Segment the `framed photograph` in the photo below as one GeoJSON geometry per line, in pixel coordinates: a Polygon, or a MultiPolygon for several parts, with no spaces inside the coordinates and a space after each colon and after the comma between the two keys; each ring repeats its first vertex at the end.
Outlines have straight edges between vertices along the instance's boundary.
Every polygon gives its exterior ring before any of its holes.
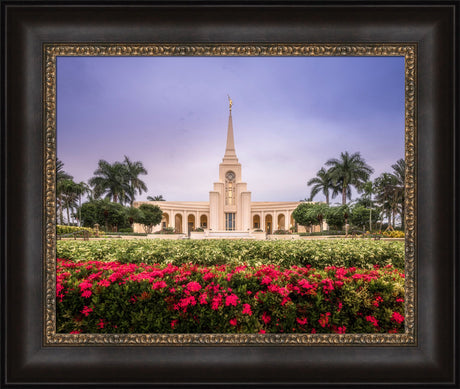
{"type": "Polygon", "coordinates": [[[445,6],[319,6],[307,3],[295,5],[157,5],[25,6],[5,1],[5,114],[4,118],[5,278],[5,384],[84,384],[337,384],[454,383],[456,363],[454,352],[454,137],[455,47],[453,43],[456,4],[445,6]]]}

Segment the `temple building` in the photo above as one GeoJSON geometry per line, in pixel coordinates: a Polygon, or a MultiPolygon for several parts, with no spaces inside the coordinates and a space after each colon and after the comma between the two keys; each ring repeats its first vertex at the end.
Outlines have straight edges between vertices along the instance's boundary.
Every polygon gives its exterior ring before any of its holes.
{"type": "MultiPolygon", "coordinates": [[[[153,233],[167,227],[173,227],[177,233],[189,233],[199,227],[205,230],[206,235],[210,237],[229,236],[242,237],[259,232],[270,234],[277,230],[289,230],[295,223],[292,217],[292,212],[300,203],[299,201],[285,202],[257,202],[251,201],[251,193],[242,178],[242,166],[236,155],[232,117],[232,102],[229,98],[230,106],[225,153],[219,167],[219,174],[218,178],[209,194],[209,201],[135,201],[133,206],[138,207],[142,204],[150,204],[159,206],[163,212],[163,221],[153,229],[153,233]]],[[[142,226],[134,224],[134,232],[143,232],[142,226]]]]}

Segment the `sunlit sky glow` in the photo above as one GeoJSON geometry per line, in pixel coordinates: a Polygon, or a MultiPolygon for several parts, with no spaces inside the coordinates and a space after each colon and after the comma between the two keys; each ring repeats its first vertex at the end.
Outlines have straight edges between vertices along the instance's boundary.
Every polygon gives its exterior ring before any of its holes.
{"type": "MultiPolygon", "coordinates": [[[[224,154],[228,119],[228,94],[234,99],[232,111],[236,152],[243,169],[242,174],[254,201],[297,201],[308,197],[311,191],[306,182],[331,158],[338,157],[342,151],[357,152],[375,169],[372,179],[391,169],[391,165],[404,156],[404,57],[302,57],[232,57],[188,57],[59,57],[57,63],[57,155],[64,163],[64,170],[73,176],[75,181],[87,181],[96,169],[99,158],[111,163],[123,160],[124,155],[135,161],[142,161],[148,172],[148,176],[141,176],[149,189],[136,200],[145,200],[147,195],[163,195],[167,200],[186,201],[207,201],[213,184],[218,178],[218,166],[224,154]]],[[[314,200],[324,200],[324,196],[318,194],[314,200]]]]}

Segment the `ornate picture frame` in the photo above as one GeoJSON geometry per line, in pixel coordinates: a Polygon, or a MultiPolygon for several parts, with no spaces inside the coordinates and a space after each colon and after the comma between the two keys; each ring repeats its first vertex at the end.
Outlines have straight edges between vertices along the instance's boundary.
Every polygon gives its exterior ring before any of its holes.
{"type": "Polygon", "coordinates": [[[455,332],[456,294],[455,239],[456,201],[454,197],[455,125],[454,121],[456,80],[455,56],[459,54],[454,42],[458,1],[442,6],[433,5],[329,4],[325,6],[307,2],[292,4],[227,4],[220,2],[209,4],[125,4],[59,5],[45,4],[23,5],[12,0],[2,2],[4,33],[2,72],[5,99],[2,132],[2,286],[4,313],[2,320],[3,383],[17,386],[31,384],[151,384],[274,384],[280,386],[291,384],[456,384],[455,332]],[[361,54],[385,55],[402,53],[408,56],[406,67],[406,158],[411,179],[406,187],[409,222],[406,244],[407,332],[400,335],[323,335],[315,338],[307,336],[221,335],[79,335],[71,337],[54,333],[54,263],[49,260],[54,254],[54,185],[55,137],[53,56],[59,53],[80,55],[105,53],[122,55],[138,45],[154,55],[162,47],[172,55],[211,54],[210,48],[219,46],[223,53],[241,55],[237,48],[246,47],[246,53],[296,53],[300,49],[338,55],[361,54]]]}
{"type": "Polygon", "coordinates": [[[416,268],[415,254],[416,242],[415,230],[416,220],[415,204],[416,182],[416,134],[417,46],[413,44],[326,44],[286,44],[254,43],[250,45],[220,44],[172,44],[98,44],[85,43],[81,44],[44,44],[44,100],[45,154],[45,171],[43,172],[45,193],[45,208],[46,240],[44,257],[46,270],[44,295],[45,313],[45,345],[89,345],[93,344],[154,345],[248,345],[280,344],[287,345],[371,345],[375,344],[416,345],[416,284],[415,280],[416,268]],[[211,57],[278,57],[282,56],[297,57],[351,57],[388,57],[403,56],[405,61],[405,131],[406,191],[405,202],[406,218],[405,302],[406,318],[404,334],[207,334],[56,334],[56,232],[55,228],[56,212],[55,162],[56,158],[57,110],[56,106],[57,98],[57,57],[83,57],[182,57],[186,56],[211,57]]]}

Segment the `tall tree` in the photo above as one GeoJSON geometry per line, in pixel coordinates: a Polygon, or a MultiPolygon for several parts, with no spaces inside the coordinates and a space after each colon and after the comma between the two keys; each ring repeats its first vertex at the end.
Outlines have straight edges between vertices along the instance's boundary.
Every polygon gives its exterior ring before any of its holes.
{"type": "Polygon", "coordinates": [[[376,199],[377,203],[382,207],[382,212],[387,216],[389,225],[394,227],[395,223],[395,217],[401,200],[400,197],[402,193],[398,188],[398,181],[396,177],[392,174],[385,172],[376,178],[374,185],[375,185],[376,199]]]}
{"type": "MultiPolygon", "coordinates": [[[[77,192],[77,184],[71,179],[66,179],[59,182],[59,190],[61,201],[61,208],[66,209],[67,217],[67,225],[70,225],[70,212],[77,207],[77,201],[78,197],[77,192]]],[[[62,215],[61,217],[61,224],[63,224],[62,215]]]]}
{"type": "Polygon", "coordinates": [[[127,179],[129,188],[128,193],[130,203],[131,207],[135,199],[136,192],[140,195],[143,191],[147,191],[147,187],[145,183],[139,178],[139,175],[147,175],[147,170],[143,166],[142,162],[138,161],[133,162],[126,156],[124,156],[124,160],[123,162],[126,168],[127,179]]]}
{"type": "Polygon", "coordinates": [[[332,189],[334,196],[338,193],[337,188],[334,184],[331,174],[330,170],[326,170],[323,166],[316,174],[316,176],[308,181],[307,184],[309,186],[313,185],[310,196],[311,201],[319,192],[325,195],[326,200],[326,204],[329,205],[329,191],[332,189]]]}
{"type": "MultiPolygon", "coordinates": [[[[363,185],[369,178],[373,171],[373,170],[365,161],[361,156],[359,152],[350,155],[347,151],[341,153],[340,158],[334,158],[327,161],[326,165],[331,167],[330,171],[331,177],[335,185],[339,187],[342,194],[342,204],[346,205],[347,197],[351,200],[351,187],[355,187],[360,194],[363,185]]],[[[333,193],[333,199],[335,196],[333,193]]]]}
{"type": "Polygon", "coordinates": [[[63,225],[64,223],[63,213],[64,207],[64,191],[66,187],[65,181],[74,179],[71,175],[64,171],[64,164],[61,160],[57,159],[56,162],[56,193],[57,201],[59,216],[59,224],[63,225]]]}
{"type": "Polygon", "coordinates": [[[92,192],[88,185],[84,182],[80,182],[75,184],[75,193],[78,198],[78,222],[80,227],[81,225],[81,215],[82,197],[84,194],[92,192]]]}
{"type": "Polygon", "coordinates": [[[404,159],[399,159],[396,163],[392,165],[393,174],[396,178],[396,186],[395,190],[397,191],[397,197],[399,198],[400,202],[399,206],[401,218],[402,227],[404,230],[405,218],[405,175],[406,165],[404,159]]]}
{"type": "Polygon", "coordinates": [[[129,193],[131,189],[129,185],[129,181],[126,167],[123,163],[117,162],[111,164],[104,160],[99,160],[98,165],[98,169],[94,172],[94,176],[90,178],[89,183],[94,188],[94,196],[96,199],[104,195],[108,199],[112,199],[115,203],[119,202],[121,205],[129,199],[128,193],[129,193]]]}

